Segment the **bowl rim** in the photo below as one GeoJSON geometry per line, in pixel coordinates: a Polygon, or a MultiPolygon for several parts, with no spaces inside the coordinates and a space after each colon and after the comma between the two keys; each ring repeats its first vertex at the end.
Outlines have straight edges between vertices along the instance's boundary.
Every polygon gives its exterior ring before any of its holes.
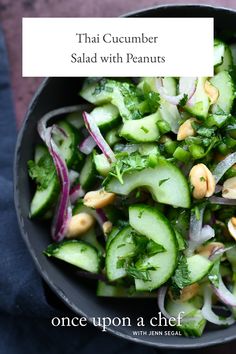
{"type": "MultiPolygon", "coordinates": [[[[42,80],[35,92],[27,108],[22,125],[19,130],[17,137],[15,148],[13,167],[14,200],[14,204],[18,223],[21,235],[30,253],[36,267],[40,275],[54,293],[55,292],[65,305],[75,313],[86,317],[88,322],[92,324],[92,320],[87,317],[86,313],[75,305],[54,282],[49,276],[46,270],[42,269],[37,257],[31,245],[24,229],[24,225],[21,218],[19,203],[19,196],[17,168],[18,166],[20,149],[25,130],[27,127],[32,112],[39,99],[41,93],[48,84],[54,78],[48,77],[42,80]]],[[[148,342],[140,337],[133,337],[132,335],[126,334],[108,326],[107,332],[116,336],[135,343],[157,348],[168,349],[195,349],[196,347],[201,348],[210,347],[215,345],[227,343],[236,339],[236,333],[227,337],[217,336],[217,330],[216,333],[216,337],[203,343],[198,342],[199,338],[197,337],[191,338],[193,343],[181,343],[183,344],[168,343],[148,342]]],[[[131,17],[140,16],[146,13],[161,9],[178,8],[182,8],[186,7],[190,9],[201,8],[206,8],[215,11],[223,11],[236,13],[236,9],[226,7],[222,7],[204,4],[170,4],[158,5],[149,7],[134,11],[131,11],[122,15],[121,17],[131,17]]]]}

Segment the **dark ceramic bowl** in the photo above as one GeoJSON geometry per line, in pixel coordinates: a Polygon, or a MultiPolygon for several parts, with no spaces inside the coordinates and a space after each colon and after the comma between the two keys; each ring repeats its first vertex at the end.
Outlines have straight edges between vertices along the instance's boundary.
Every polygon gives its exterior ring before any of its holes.
{"type": "MultiPolygon", "coordinates": [[[[47,78],[36,93],[27,112],[25,121],[18,137],[15,156],[15,204],[22,235],[38,269],[43,278],[53,290],[74,312],[87,317],[131,317],[132,327],[109,327],[109,331],[119,336],[129,340],[157,347],[170,348],[189,348],[204,347],[226,342],[236,338],[236,325],[226,328],[207,327],[201,338],[189,338],[177,336],[152,336],[146,335],[134,336],[133,331],[141,329],[135,325],[136,319],[141,316],[148,322],[149,318],[157,315],[158,309],[155,299],[106,299],[95,297],[95,284],[84,280],[68,272],[67,268],[48,260],[42,253],[50,241],[49,230],[39,222],[28,218],[30,204],[32,196],[32,188],[27,172],[27,160],[32,159],[35,143],[38,139],[36,126],[39,119],[47,112],[59,107],[78,103],[78,92],[84,79],[78,78],[47,78]]],[[[126,15],[136,17],[214,17],[216,33],[222,36],[231,36],[236,27],[236,12],[232,10],[207,6],[183,5],[179,6],[162,6],[126,15]]],[[[144,331],[166,329],[152,327],[147,325],[144,331]]],[[[184,44],[184,35],[180,42],[180,46],[184,44]]]]}

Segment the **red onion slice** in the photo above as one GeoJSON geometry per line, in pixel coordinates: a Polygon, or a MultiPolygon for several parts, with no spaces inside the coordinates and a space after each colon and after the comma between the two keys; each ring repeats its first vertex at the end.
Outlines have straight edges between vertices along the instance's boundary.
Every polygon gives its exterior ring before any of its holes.
{"type": "Polygon", "coordinates": [[[76,184],[78,185],[72,187],[70,190],[70,195],[69,193],[71,203],[74,204],[79,198],[83,197],[85,193],[80,184],[76,184]]]}
{"type": "Polygon", "coordinates": [[[219,278],[219,283],[217,288],[214,284],[212,284],[212,288],[214,292],[223,303],[229,306],[236,307],[236,296],[232,294],[223,282],[220,272],[218,276],[219,278]]]}
{"type": "Polygon", "coordinates": [[[220,182],[219,181],[228,169],[233,166],[236,162],[236,152],[234,152],[226,157],[225,159],[218,163],[218,164],[214,170],[213,173],[216,183],[220,182]]]}
{"type": "Polygon", "coordinates": [[[93,138],[98,146],[106,157],[110,163],[112,163],[116,161],[115,155],[114,154],[110,147],[103,137],[96,123],[90,114],[83,112],[83,117],[86,127],[90,134],[93,138]]]}
{"type": "Polygon", "coordinates": [[[50,154],[53,159],[59,179],[61,187],[60,195],[57,207],[54,216],[51,229],[52,235],[53,240],[58,242],[64,238],[66,231],[68,222],[71,217],[72,212],[71,211],[70,201],[69,199],[70,183],[68,171],[66,164],[64,160],[60,155],[59,150],[52,137],[53,133],[55,134],[57,132],[57,128],[55,126],[47,127],[47,123],[50,119],[59,114],[63,114],[77,110],[79,106],[73,106],[55,110],[46,114],[38,123],[38,131],[40,136],[47,146],[50,154]]]}
{"type": "Polygon", "coordinates": [[[208,199],[212,204],[227,205],[229,205],[236,206],[236,199],[232,199],[220,197],[213,196],[208,199]]]}
{"type": "Polygon", "coordinates": [[[161,78],[156,78],[156,87],[161,97],[163,97],[165,100],[174,105],[178,105],[180,102],[184,97],[186,94],[188,97],[188,101],[191,99],[195,92],[197,79],[196,77],[181,77],[179,81],[179,90],[180,94],[175,96],[168,95],[165,91],[162,80],[161,78]]]}
{"type": "Polygon", "coordinates": [[[81,106],[79,105],[72,105],[74,106],[69,106],[56,109],[51,111],[47,113],[42,117],[38,123],[38,130],[39,134],[43,141],[45,141],[45,137],[47,126],[48,121],[53,118],[60,115],[64,115],[70,113],[76,112],[77,111],[81,111],[81,106]]]}
{"type": "Polygon", "coordinates": [[[202,314],[204,318],[208,321],[217,325],[232,325],[235,321],[232,315],[226,318],[222,318],[222,316],[219,316],[214,313],[212,309],[212,292],[209,286],[205,286],[204,291],[204,304],[202,310],[202,314]]]}
{"type": "Polygon", "coordinates": [[[59,201],[53,220],[52,225],[52,238],[56,241],[60,241],[64,238],[66,231],[68,221],[71,217],[71,209],[69,201],[69,197],[70,183],[69,179],[68,170],[65,161],[60,156],[57,152],[57,147],[51,138],[49,145],[49,151],[53,159],[61,185],[61,189],[59,201]]]}
{"type": "Polygon", "coordinates": [[[209,225],[204,225],[206,226],[202,227],[203,218],[205,207],[206,206],[202,206],[199,211],[199,218],[196,217],[196,214],[194,210],[191,212],[190,223],[189,239],[188,243],[188,247],[186,251],[187,255],[189,256],[193,254],[196,248],[203,244],[205,242],[214,237],[215,233],[213,228],[209,225]]]}
{"type": "Polygon", "coordinates": [[[169,319],[174,317],[172,316],[166,311],[165,306],[165,299],[168,288],[167,286],[161,286],[163,287],[159,288],[157,298],[158,306],[162,314],[168,319],[169,319]]]}
{"type": "MultiPolygon", "coordinates": [[[[176,322],[178,322],[178,318],[168,313],[165,308],[165,300],[166,294],[168,289],[167,286],[162,286],[158,291],[157,300],[159,309],[164,316],[168,319],[172,318],[174,321],[174,318],[176,322]]],[[[187,315],[185,316],[187,317],[183,316],[181,319],[181,323],[184,323],[194,321],[197,319],[198,319],[198,315],[194,314],[196,315],[193,317],[189,317],[187,313],[185,314],[184,311],[181,311],[183,315],[187,315]]]]}
{"type": "Polygon", "coordinates": [[[215,192],[216,194],[222,191],[223,187],[222,185],[217,184],[215,187],[215,192]]]}
{"type": "Polygon", "coordinates": [[[230,246],[226,248],[222,245],[223,246],[218,246],[214,247],[209,257],[209,260],[214,261],[218,259],[220,257],[226,252],[235,247],[236,246],[230,246]]]}
{"type": "Polygon", "coordinates": [[[194,234],[194,238],[190,239],[188,243],[188,247],[187,251],[188,255],[192,255],[196,248],[197,248],[204,243],[215,236],[215,232],[213,228],[209,225],[205,225],[201,230],[199,234],[198,233],[198,238],[195,238],[197,234],[194,234]]]}
{"type": "Polygon", "coordinates": [[[76,180],[79,176],[79,173],[77,171],[71,170],[69,172],[69,176],[70,184],[73,185],[76,180]]]}
{"type": "Polygon", "coordinates": [[[97,144],[91,135],[90,135],[86,138],[85,138],[79,146],[79,150],[83,153],[87,155],[89,155],[93,150],[97,144]]]}
{"type": "Polygon", "coordinates": [[[108,220],[103,210],[104,209],[96,209],[95,213],[96,213],[95,217],[101,227],[102,227],[103,224],[108,220]]]}

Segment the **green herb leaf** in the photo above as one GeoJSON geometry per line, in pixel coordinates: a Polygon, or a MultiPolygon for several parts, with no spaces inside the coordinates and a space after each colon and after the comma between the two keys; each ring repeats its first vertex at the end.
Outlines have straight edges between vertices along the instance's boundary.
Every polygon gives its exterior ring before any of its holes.
{"type": "Polygon", "coordinates": [[[179,105],[180,107],[184,107],[186,104],[188,100],[188,95],[186,94],[184,94],[183,98],[179,101],[179,105]]]}
{"type": "Polygon", "coordinates": [[[150,275],[148,271],[149,270],[140,270],[134,266],[130,265],[126,268],[126,270],[128,275],[129,275],[137,279],[139,279],[145,281],[149,281],[151,280],[150,275]]]}
{"type": "Polygon", "coordinates": [[[150,257],[158,253],[164,252],[165,250],[166,249],[162,246],[158,244],[152,240],[149,240],[146,247],[147,255],[150,257]]]}
{"type": "Polygon", "coordinates": [[[122,185],[123,183],[123,175],[128,172],[135,171],[144,169],[149,166],[148,165],[148,159],[145,157],[140,155],[140,154],[136,152],[131,154],[126,154],[122,153],[116,155],[116,161],[113,165],[111,170],[108,175],[107,179],[104,180],[103,184],[106,185],[106,183],[109,179],[109,176],[113,176],[119,180],[122,185]]]}
{"type": "Polygon", "coordinates": [[[165,178],[167,179],[163,179],[159,181],[159,186],[160,186],[164,183],[170,179],[171,178],[165,178]]]}
{"type": "Polygon", "coordinates": [[[172,283],[171,288],[174,298],[178,298],[182,289],[190,284],[191,280],[190,281],[189,271],[188,269],[186,257],[183,255],[181,255],[179,259],[177,267],[174,274],[171,279],[172,283]]]}
{"type": "Polygon", "coordinates": [[[218,261],[216,261],[209,274],[208,277],[211,283],[217,288],[219,287],[219,277],[220,267],[219,269],[220,265],[220,260],[218,261]]]}
{"type": "Polygon", "coordinates": [[[52,179],[55,175],[56,173],[54,165],[51,157],[48,153],[47,155],[41,157],[38,163],[36,164],[33,160],[29,160],[28,163],[28,168],[29,174],[32,179],[36,181],[37,186],[39,190],[42,190],[47,188],[52,179]]]}

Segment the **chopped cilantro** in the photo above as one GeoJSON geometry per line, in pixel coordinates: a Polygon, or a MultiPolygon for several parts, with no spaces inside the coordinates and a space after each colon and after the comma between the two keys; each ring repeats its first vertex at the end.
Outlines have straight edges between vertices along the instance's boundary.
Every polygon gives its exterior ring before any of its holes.
{"type": "Polygon", "coordinates": [[[141,126],[141,128],[144,132],[145,133],[147,134],[149,131],[148,129],[143,126],[141,126]]]}
{"type": "Polygon", "coordinates": [[[138,216],[138,218],[141,218],[143,214],[144,210],[140,210],[138,216]]]}
{"type": "Polygon", "coordinates": [[[160,186],[164,183],[170,179],[171,178],[165,178],[167,179],[163,179],[159,181],[159,186],[160,186]]]}
{"type": "Polygon", "coordinates": [[[174,298],[178,298],[182,289],[190,284],[191,280],[190,281],[189,271],[188,269],[186,257],[183,255],[181,255],[179,259],[177,267],[174,274],[171,279],[171,290],[174,297],[174,298]]]}
{"type": "Polygon", "coordinates": [[[210,274],[208,276],[209,279],[212,284],[217,288],[218,288],[219,284],[219,274],[220,270],[219,268],[220,264],[220,260],[219,260],[217,261],[216,261],[210,272],[210,274]]]}
{"type": "MultiPolygon", "coordinates": [[[[115,90],[116,96],[115,102],[118,96],[120,100],[124,102],[120,103],[125,106],[129,113],[123,118],[130,119],[140,119],[145,115],[155,113],[158,109],[160,105],[160,98],[158,93],[151,90],[150,86],[148,84],[144,84],[143,90],[133,84],[129,82],[125,82],[117,81],[109,79],[102,79],[98,81],[92,94],[97,95],[104,91],[112,94],[115,90]]],[[[119,108],[119,104],[117,104],[118,110],[119,108]]]]}
{"type": "Polygon", "coordinates": [[[56,172],[55,169],[52,158],[49,154],[46,155],[41,157],[38,163],[36,164],[33,160],[29,160],[28,163],[28,168],[29,174],[32,179],[36,181],[37,187],[40,190],[46,189],[54,176],[56,172]]]}
{"type": "Polygon", "coordinates": [[[147,242],[147,248],[146,246],[147,253],[149,257],[154,255],[158,253],[164,252],[165,251],[164,247],[158,244],[152,240],[149,240],[148,244],[147,242]]]}
{"type": "MultiPolygon", "coordinates": [[[[126,173],[133,171],[142,170],[148,167],[148,159],[145,157],[140,155],[140,154],[136,152],[131,154],[126,154],[122,153],[116,155],[116,161],[112,167],[111,171],[109,173],[108,178],[109,180],[109,176],[113,176],[119,180],[122,185],[123,183],[123,175],[126,173]]],[[[104,184],[105,185],[107,180],[108,179],[105,179],[104,184]]]]}
{"type": "Polygon", "coordinates": [[[120,248],[125,246],[124,242],[123,244],[118,245],[117,248],[120,248]]]}
{"type": "Polygon", "coordinates": [[[119,258],[116,264],[116,267],[119,269],[124,267],[126,259],[125,261],[125,258],[119,258]]]}
{"type": "Polygon", "coordinates": [[[182,99],[179,101],[179,105],[180,107],[184,107],[186,104],[188,100],[188,95],[186,94],[184,94],[182,99]]]}
{"type": "Polygon", "coordinates": [[[150,275],[148,271],[149,270],[145,270],[145,271],[137,269],[135,266],[129,265],[126,269],[128,275],[129,275],[135,278],[135,279],[139,279],[145,281],[149,281],[151,280],[150,275]]]}

